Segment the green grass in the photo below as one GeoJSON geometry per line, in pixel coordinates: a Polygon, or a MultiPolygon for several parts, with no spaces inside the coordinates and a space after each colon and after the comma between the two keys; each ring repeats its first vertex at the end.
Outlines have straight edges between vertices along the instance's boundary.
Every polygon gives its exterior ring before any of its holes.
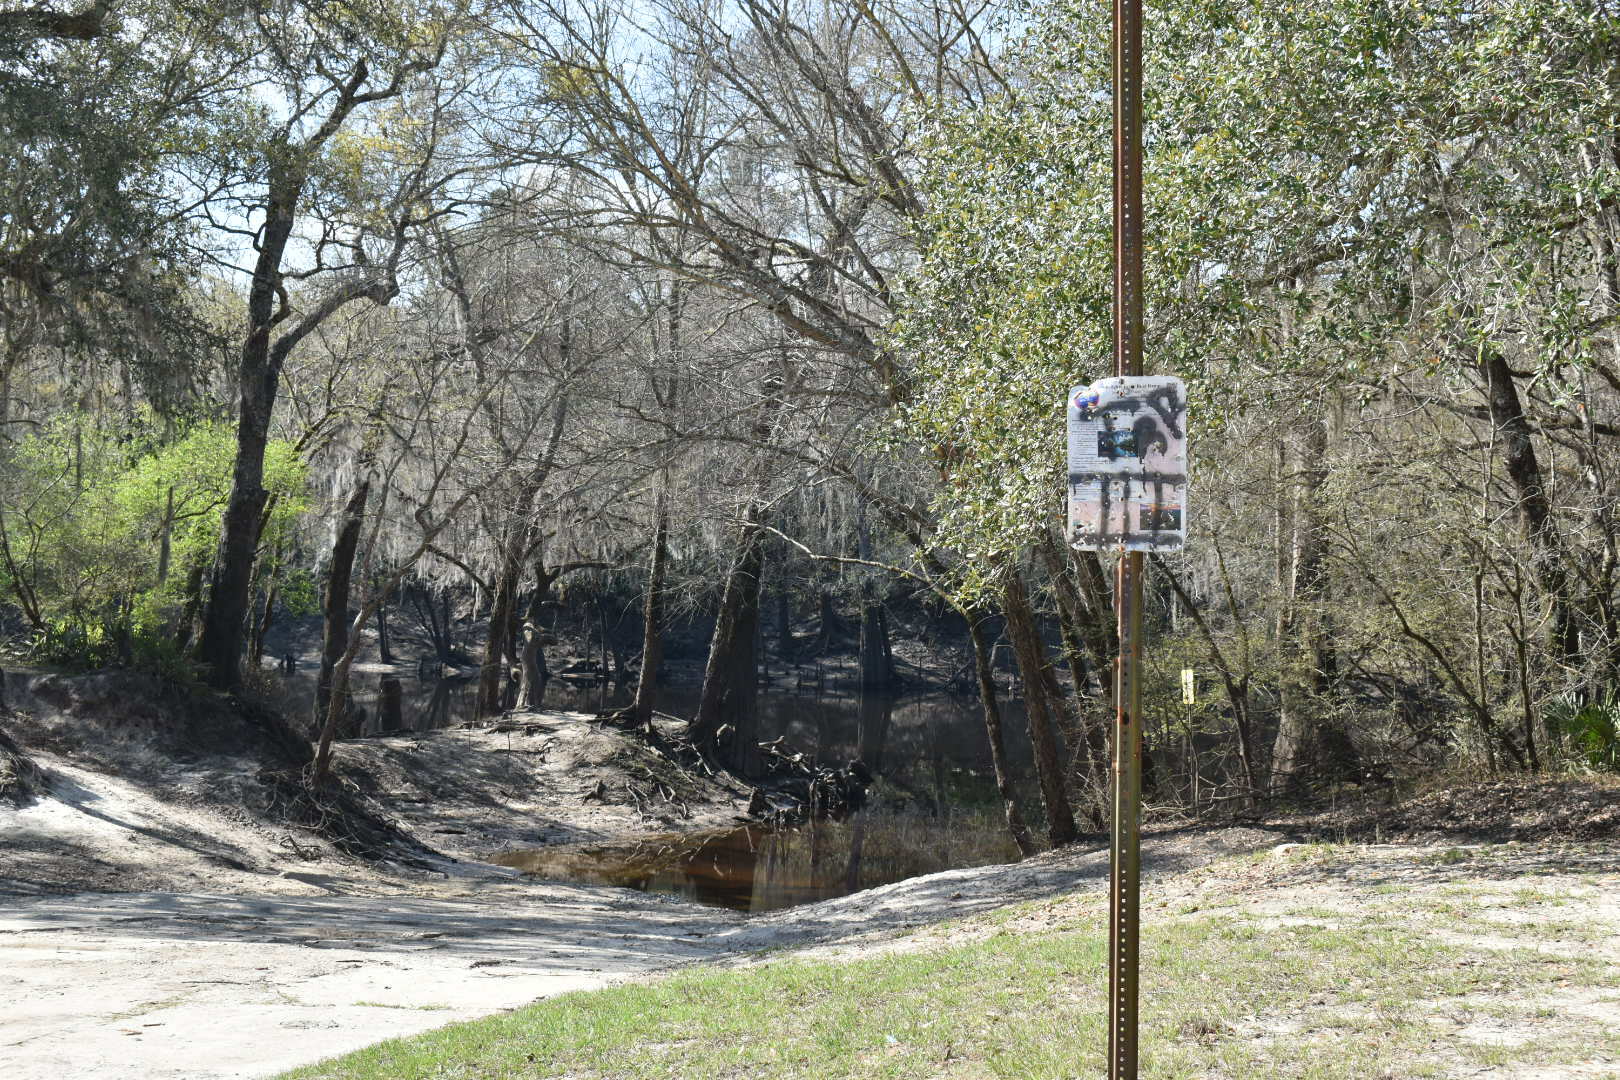
{"type": "MultiPolygon", "coordinates": [[[[837,963],[779,959],[740,969],[694,968],[646,983],[548,999],[514,1013],[380,1044],[352,1055],[287,1074],[291,1078],[490,1080],[497,1078],[932,1078],[1090,1078],[1104,1075],[1106,934],[1100,901],[1025,906],[976,923],[989,934],[970,943],[837,963]],[[1049,912],[1057,922],[1036,932],[1014,925],[1019,912],[1049,912]]],[[[1549,1002],[1570,987],[1620,986],[1620,973],[1600,958],[1447,945],[1402,922],[1393,908],[1343,926],[1261,927],[1236,911],[1150,912],[1143,936],[1142,1076],[1164,1080],[1447,1076],[1523,1060],[1549,1065],[1620,1054],[1620,1032],[1573,1014],[1548,1022],[1549,1002]],[[1508,1046],[1478,1045],[1457,1037],[1460,1025],[1483,1018],[1522,1024],[1526,1041],[1508,1046]]]]}

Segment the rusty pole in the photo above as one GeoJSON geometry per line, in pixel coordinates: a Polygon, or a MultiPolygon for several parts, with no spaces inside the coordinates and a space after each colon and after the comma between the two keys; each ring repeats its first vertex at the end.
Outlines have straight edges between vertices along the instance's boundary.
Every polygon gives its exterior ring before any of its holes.
{"type": "MultiPolygon", "coordinates": [[[[1119,652],[1115,665],[1114,796],[1110,896],[1110,993],[1109,1080],[1136,1080],[1138,1069],[1138,1033],[1141,751],[1140,691],[1143,553],[1123,552],[1118,562],[1115,597],[1119,652]]],[[[1114,325],[1115,375],[1129,376],[1142,374],[1143,295],[1142,164],[1142,0],[1113,0],[1114,216],[1114,325]]]]}

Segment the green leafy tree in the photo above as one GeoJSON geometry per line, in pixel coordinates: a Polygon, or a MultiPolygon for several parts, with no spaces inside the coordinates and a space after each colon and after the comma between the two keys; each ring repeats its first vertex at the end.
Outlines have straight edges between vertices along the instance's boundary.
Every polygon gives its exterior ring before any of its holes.
{"type": "MultiPolygon", "coordinates": [[[[1271,597],[1281,710],[1278,767],[1311,757],[1310,700],[1326,692],[1339,667],[1332,627],[1356,603],[1457,698],[1496,760],[1534,762],[1533,711],[1486,669],[1536,669],[1538,688],[1613,685],[1616,640],[1611,427],[1603,416],[1620,390],[1620,274],[1616,270],[1620,41],[1611,6],[1596,1],[1317,0],[1282,6],[1242,0],[1164,0],[1147,13],[1147,368],[1190,378],[1199,453],[1248,456],[1219,470],[1250,486],[1233,498],[1205,487],[1195,498],[1234,505],[1232,516],[1192,514],[1205,538],[1234,544],[1263,521],[1274,537],[1272,579],[1261,564],[1235,568],[1247,614],[1271,597]],[[1538,660],[1515,657],[1514,641],[1539,624],[1538,660]],[[1410,538],[1410,547],[1365,542],[1379,532],[1410,538]],[[1522,732],[1505,727],[1508,712],[1524,715],[1522,732]]],[[[1111,182],[1108,9],[1088,0],[1034,11],[1003,97],[933,118],[923,157],[923,259],[909,281],[897,338],[916,366],[907,431],[939,452],[947,481],[939,501],[944,539],[989,560],[1023,546],[1031,523],[1049,519],[1063,485],[1057,404],[1066,388],[1108,373],[1111,182]]],[[[1385,652],[1403,680],[1412,670],[1385,652]]]]}
{"type": "Polygon", "coordinates": [[[167,401],[189,390],[196,363],[211,337],[187,294],[201,256],[191,218],[198,200],[210,194],[187,183],[195,162],[234,129],[235,61],[218,47],[217,14],[205,5],[175,5],[144,0],[104,0],[70,12],[43,5],[0,13],[0,138],[8,148],[0,158],[0,439],[9,433],[15,378],[32,361],[61,367],[67,358],[88,356],[119,361],[152,400],[167,401]]]}
{"type": "MultiPolygon", "coordinates": [[[[195,608],[197,597],[190,594],[218,543],[235,442],[231,429],[218,423],[201,423],[171,443],[130,452],[131,445],[152,434],[150,422],[132,431],[112,432],[84,413],[63,413],[41,432],[16,441],[11,496],[0,512],[6,586],[27,615],[45,652],[54,659],[89,664],[132,659],[135,648],[174,640],[183,611],[195,608]]],[[[290,530],[307,508],[306,469],[292,444],[277,440],[268,448],[266,478],[275,500],[266,529],[272,533],[290,530]]]]}
{"type": "Polygon", "coordinates": [[[251,224],[254,252],[247,288],[247,323],[236,362],[237,446],[222,532],[197,651],[214,685],[226,687],[236,682],[253,579],[253,554],[269,500],[264,463],[283,370],[292,351],[336,312],[361,300],[386,305],[399,291],[399,267],[413,232],[445,212],[435,208],[445,186],[466,175],[466,162],[439,163],[437,136],[450,121],[445,103],[456,96],[432,77],[455,48],[473,37],[475,2],[389,4],[368,0],[339,4],[282,0],[252,7],[233,20],[259,86],[272,91],[279,105],[260,109],[241,158],[217,163],[216,174],[251,224]],[[427,123],[411,123],[393,106],[414,92],[427,123]]]}

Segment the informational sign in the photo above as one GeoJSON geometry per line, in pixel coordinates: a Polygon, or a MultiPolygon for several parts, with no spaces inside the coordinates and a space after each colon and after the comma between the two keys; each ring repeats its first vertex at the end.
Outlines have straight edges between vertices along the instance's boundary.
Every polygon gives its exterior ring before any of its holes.
{"type": "Polygon", "coordinates": [[[1194,669],[1184,668],[1181,672],[1182,704],[1190,706],[1196,704],[1196,677],[1194,669]]]}
{"type": "Polygon", "coordinates": [[[1068,542],[1086,550],[1173,551],[1183,548],[1186,534],[1187,463],[1186,394],[1183,380],[1172,376],[1117,376],[1071,390],[1068,403],[1068,542]]]}

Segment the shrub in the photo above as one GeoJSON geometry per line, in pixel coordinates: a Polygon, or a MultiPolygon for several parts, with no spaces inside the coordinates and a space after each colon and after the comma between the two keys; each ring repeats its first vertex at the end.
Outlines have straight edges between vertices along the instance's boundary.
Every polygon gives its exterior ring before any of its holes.
{"type": "Polygon", "coordinates": [[[1620,697],[1610,694],[1595,700],[1583,702],[1572,696],[1562,697],[1549,706],[1546,712],[1547,727],[1565,740],[1572,751],[1593,769],[1620,772],[1620,697]]]}

